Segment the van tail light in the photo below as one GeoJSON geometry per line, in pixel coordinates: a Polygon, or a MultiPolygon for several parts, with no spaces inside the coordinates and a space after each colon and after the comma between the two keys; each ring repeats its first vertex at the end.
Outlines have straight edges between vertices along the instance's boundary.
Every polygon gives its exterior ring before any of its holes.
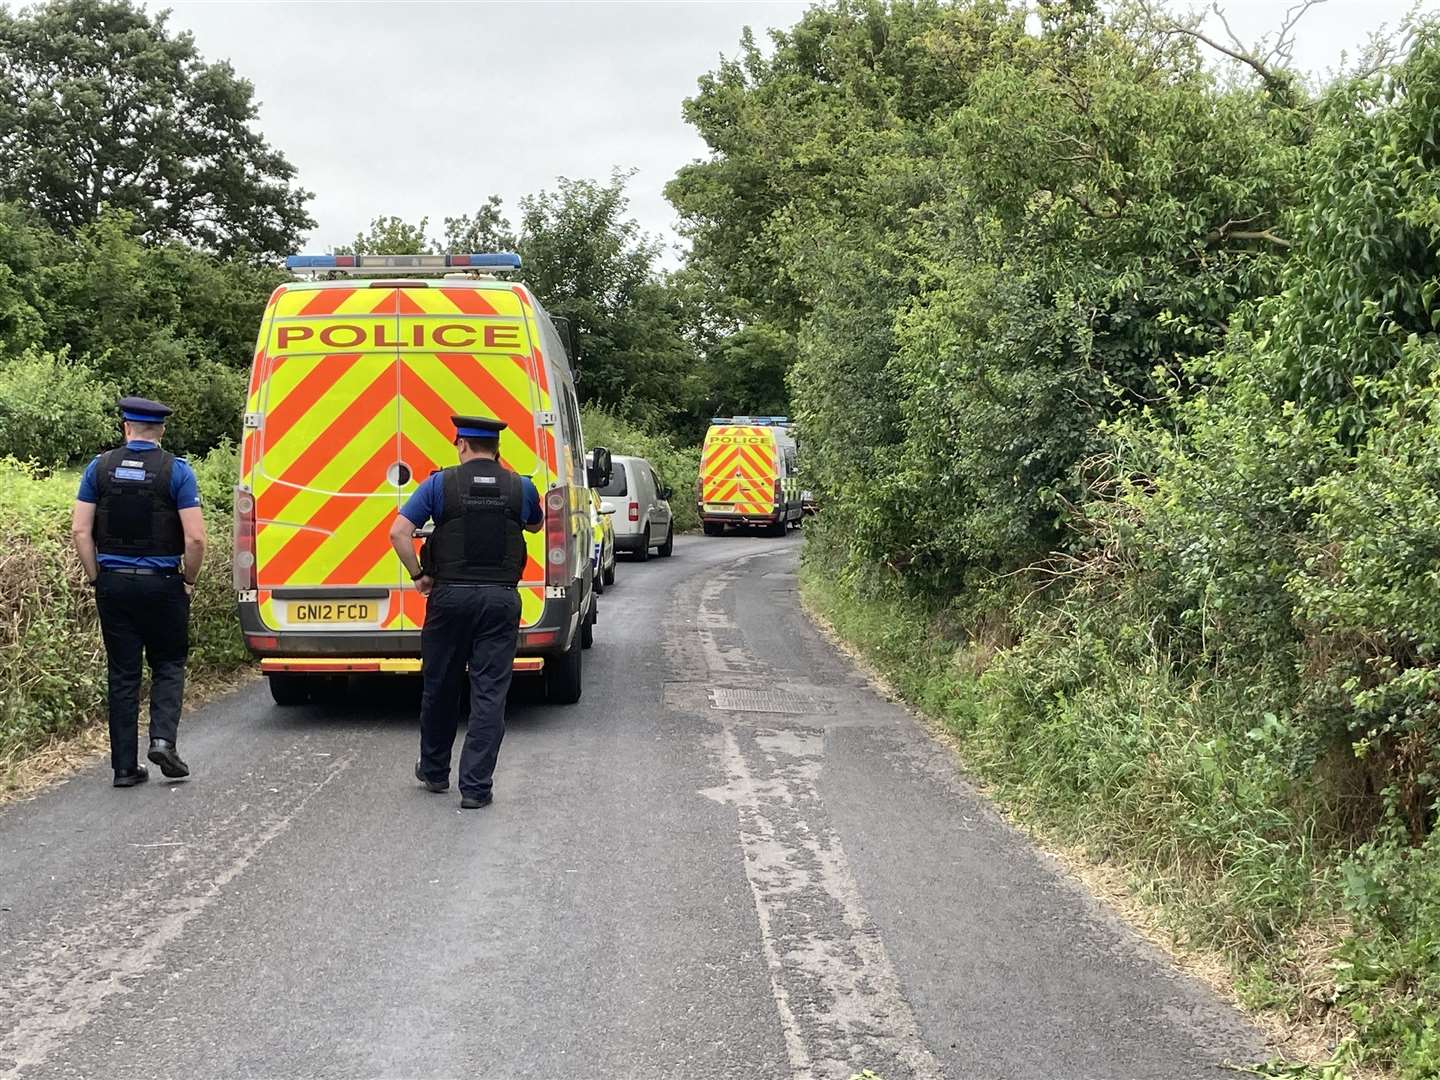
{"type": "Polygon", "coordinates": [[[774,482],[774,501],[777,506],[781,505],[784,499],[782,483],[781,479],[776,478],[774,482]]]}
{"type": "Polygon", "coordinates": [[[249,591],[257,588],[256,557],[256,509],[254,493],[242,486],[237,486],[234,491],[232,584],[236,591],[249,591]]]}
{"type": "Polygon", "coordinates": [[[546,586],[563,586],[569,584],[569,525],[568,514],[569,496],[567,487],[550,488],[545,499],[546,575],[546,586]]]}
{"type": "Polygon", "coordinates": [[[628,521],[633,522],[637,522],[640,520],[638,503],[632,500],[628,505],[628,521]]]}

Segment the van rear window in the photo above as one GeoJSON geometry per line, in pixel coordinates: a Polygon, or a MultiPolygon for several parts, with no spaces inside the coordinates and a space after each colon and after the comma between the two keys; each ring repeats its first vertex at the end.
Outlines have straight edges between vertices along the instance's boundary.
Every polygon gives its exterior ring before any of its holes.
{"type": "Polygon", "coordinates": [[[616,461],[612,466],[610,483],[599,489],[599,493],[603,496],[617,497],[628,495],[625,467],[616,461]]]}

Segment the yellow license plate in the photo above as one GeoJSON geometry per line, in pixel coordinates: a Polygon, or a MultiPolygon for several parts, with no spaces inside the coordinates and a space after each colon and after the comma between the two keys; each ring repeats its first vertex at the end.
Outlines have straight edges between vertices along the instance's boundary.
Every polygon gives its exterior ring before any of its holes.
{"type": "Polygon", "coordinates": [[[289,621],[293,624],[325,624],[374,623],[378,617],[378,605],[376,601],[360,600],[341,600],[337,601],[290,601],[288,609],[289,621]]]}
{"type": "Polygon", "coordinates": [[[705,504],[706,511],[715,512],[728,512],[733,510],[734,503],[709,503],[705,504]]]}

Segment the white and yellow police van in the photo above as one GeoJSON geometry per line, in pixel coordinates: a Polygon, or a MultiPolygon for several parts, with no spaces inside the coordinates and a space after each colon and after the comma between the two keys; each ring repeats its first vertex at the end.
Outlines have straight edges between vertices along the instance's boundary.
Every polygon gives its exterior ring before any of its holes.
{"type": "Polygon", "coordinates": [[[457,463],[451,414],[490,415],[507,422],[499,452],[504,465],[532,479],[543,498],[545,528],[526,535],[529,558],[519,585],[522,611],[516,671],[542,673],[550,700],[573,703],[581,693],[581,650],[590,643],[596,616],[590,486],[606,480],[609,453],[599,449],[589,470],[570,362],[555,326],[527,285],[496,276],[520,269],[517,255],[293,256],[286,263],[301,279],[276,288],[265,308],[249,382],[235,502],[234,580],[244,638],[280,704],[302,703],[326,680],[356,672],[418,672],[426,605],[389,545],[388,530],[404,500],[434,471],[457,463]]]}
{"type": "Polygon", "coordinates": [[[804,514],[797,470],[797,446],[788,417],[775,416],[713,417],[703,445],[697,485],[697,508],[706,536],[719,536],[727,526],[758,527],[769,535],[783,536],[790,525],[800,523],[804,514]]]}

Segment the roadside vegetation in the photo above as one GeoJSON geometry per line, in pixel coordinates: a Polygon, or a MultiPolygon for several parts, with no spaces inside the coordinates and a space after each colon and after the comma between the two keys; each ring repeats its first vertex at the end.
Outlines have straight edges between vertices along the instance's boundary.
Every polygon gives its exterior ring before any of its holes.
{"type": "MultiPolygon", "coordinates": [[[[673,489],[677,528],[691,527],[699,439],[711,414],[796,415],[806,482],[825,508],[807,527],[806,596],[907,695],[953,731],[966,763],[1024,821],[1126,871],[1182,939],[1226,952],[1246,1003],[1325,1028],[1336,1045],[1328,1076],[1374,1066],[1411,1080],[1440,1074],[1440,306],[1440,29],[1421,19],[1362,47],[1323,83],[1288,69],[1293,22],[1256,47],[1231,41],[1150,1],[831,0],[702,76],[685,114],[712,151],[668,185],[692,248],[676,271],[628,213],[625,174],[557,183],[521,202],[513,225],[493,197],[439,226],[380,215],[345,251],[518,249],[539,295],[570,327],[588,443],[650,458],[673,489]]],[[[137,392],[179,405],[168,443],[200,464],[213,551],[196,600],[194,669],[202,675],[243,664],[226,569],[233,451],[256,324],[286,254],[313,225],[293,167],[256,132],[252,87],[154,16],[124,0],[55,0],[31,9],[0,9],[0,418],[0,764],[100,716],[104,677],[92,605],[68,543],[68,516],[79,466],[118,436],[113,399],[137,392]],[[143,118],[156,138],[126,137],[143,118]]]]}
{"type": "Polygon", "coordinates": [[[1440,33],[1423,21],[1369,46],[1343,75],[1319,86],[1284,68],[1289,36],[1254,49],[1222,39],[1233,64],[1197,36],[1214,34],[1147,4],[1038,4],[1028,20],[1018,5],[971,0],[959,3],[833,4],[812,10],[763,50],[751,41],[702,81],[687,113],[714,153],[680,173],[669,189],[694,241],[694,262],[754,330],[788,342],[789,383],[811,480],[825,507],[807,543],[806,594],[907,696],[950,727],[967,765],[1023,820],[1125,869],[1184,939],[1228,953],[1246,1002],[1325,1026],[1337,1040],[1332,1076],[1364,1064],[1414,1080],[1440,1075],[1440,683],[1440,351],[1440,33]]]}
{"type": "MultiPolygon", "coordinates": [[[[14,767],[28,754],[105,720],[105,662],[92,593],[70,543],[69,522],[79,470],[46,475],[31,465],[0,458],[0,799],[6,794],[14,767]]],[[[229,562],[230,507],[237,456],[226,445],[195,461],[211,543],[192,603],[188,693],[201,692],[218,677],[233,673],[248,662],[235,617],[229,562]]]]}
{"type": "Polygon", "coordinates": [[[627,420],[604,407],[590,406],[582,409],[582,426],[589,445],[607,447],[612,453],[645,458],[651,462],[661,480],[672,487],[673,495],[670,502],[676,532],[698,529],[700,524],[694,491],[695,482],[699,469],[700,449],[698,445],[678,444],[675,438],[627,420]]]}

